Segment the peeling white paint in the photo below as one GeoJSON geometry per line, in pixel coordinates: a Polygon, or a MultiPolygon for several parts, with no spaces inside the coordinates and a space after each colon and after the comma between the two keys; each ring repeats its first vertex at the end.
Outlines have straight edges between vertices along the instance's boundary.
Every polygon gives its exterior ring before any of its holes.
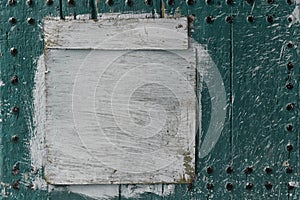
{"type": "Polygon", "coordinates": [[[5,86],[5,84],[1,79],[0,82],[0,87],[5,86]]]}
{"type": "Polygon", "coordinates": [[[119,186],[117,185],[75,185],[71,186],[68,186],[67,189],[72,192],[75,193],[81,194],[98,200],[104,200],[114,198],[119,196],[119,186]]]}
{"type": "Polygon", "coordinates": [[[291,17],[293,19],[292,23],[289,24],[289,28],[290,27],[294,24],[296,23],[300,23],[300,0],[296,0],[295,3],[295,7],[293,11],[289,17],[291,17]]]}
{"type": "Polygon", "coordinates": [[[33,121],[34,125],[34,130],[35,131],[31,130],[30,151],[31,160],[31,164],[33,168],[33,173],[37,173],[37,176],[33,184],[35,188],[45,189],[45,181],[39,180],[38,176],[41,176],[41,169],[42,169],[45,156],[44,137],[45,113],[46,99],[44,89],[45,91],[45,76],[44,71],[45,73],[44,55],[42,55],[37,62],[37,70],[35,76],[35,87],[33,91],[34,105],[34,117],[33,121]]]}

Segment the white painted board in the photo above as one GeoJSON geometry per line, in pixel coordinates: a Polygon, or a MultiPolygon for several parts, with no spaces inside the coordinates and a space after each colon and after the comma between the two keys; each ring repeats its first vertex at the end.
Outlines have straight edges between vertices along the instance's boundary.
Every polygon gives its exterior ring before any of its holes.
{"type": "Polygon", "coordinates": [[[109,18],[95,21],[91,20],[62,20],[48,19],[44,21],[45,44],[47,48],[78,49],[125,50],[144,49],[167,49],[169,50],[188,49],[187,18],[172,18],[168,19],[164,18],[132,19],[120,18],[109,18]]]}
{"type": "Polygon", "coordinates": [[[97,21],[59,21],[51,19],[46,20],[44,25],[46,50],[44,56],[47,73],[45,77],[46,110],[45,131],[46,156],[45,169],[45,176],[48,183],[59,185],[104,184],[184,183],[191,182],[195,172],[195,153],[196,111],[196,50],[187,46],[186,18],[172,19],[118,19],[114,18],[97,21]]]}
{"type": "Polygon", "coordinates": [[[195,82],[196,78],[195,61],[195,52],[192,48],[188,50],[168,51],[163,50],[155,51],[142,50],[138,51],[69,50],[48,50],[44,58],[48,72],[46,76],[46,145],[47,159],[45,165],[45,175],[48,182],[54,184],[94,184],[149,183],[179,183],[190,182],[193,177],[195,168],[195,151],[194,147],[196,110],[195,82]]]}

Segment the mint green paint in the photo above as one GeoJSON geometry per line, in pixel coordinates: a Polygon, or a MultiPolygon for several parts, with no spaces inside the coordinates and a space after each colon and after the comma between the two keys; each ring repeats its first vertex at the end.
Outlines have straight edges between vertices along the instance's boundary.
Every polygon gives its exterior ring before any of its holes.
{"type": "MultiPolygon", "coordinates": [[[[195,19],[190,34],[196,41],[206,46],[209,53],[222,75],[227,96],[226,119],[222,135],[214,149],[208,156],[197,160],[197,178],[192,185],[177,185],[173,195],[163,197],[149,193],[142,194],[140,199],[275,199],[299,199],[299,186],[288,192],[286,184],[290,181],[300,182],[299,135],[300,118],[299,113],[299,57],[300,33],[299,22],[295,22],[290,26],[286,18],[295,10],[295,3],[289,5],[284,1],[275,0],[274,4],[269,4],[265,1],[255,1],[255,5],[249,5],[244,1],[237,1],[232,5],[228,5],[223,1],[215,0],[212,5],[206,5],[204,0],[198,1],[192,6],[187,6],[185,1],[175,1],[175,6],[165,4],[166,14],[170,13],[176,15],[180,14],[185,16],[194,15],[195,19]],[[295,171],[291,174],[285,174],[285,167],[281,165],[287,160],[295,171]],[[211,24],[207,24],[204,19],[207,15],[213,15],[217,19],[211,24]],[[243,168],[254,165],[254,171],[249,175],[243,174],[243,168]],[[286,103],[294,102],[297,106],[290,112],[285,110],[286,103]],[[273,185],[273,190],[267,191],[264,187],[264,181],[270,181],[273,185]],[[228,182],[232,182],[234,187],[233,191],[227,192],[224,185],[228,182]],[[229,15],[234,15],[233,25],[226,23],[224,18],[229,15]],[[287,79],[294,83],[294,88],[288,91],[285,87],[287,79]],[[285,149],[288,142],[292,143],[295,149],[289,154],[285,149]],[[269,24],[265,19],[268,14],[274,15],[274,24],[269,24]],[[289,71],[285,68],[288,61],[294,62],[294,69],[289,71]],[[247,182],[251,182],[255,185],[252,190],[248,191],[244,188],[247,182]],[[292,132],[285,131],[285,127],[287,123],[293,124],[294,128],[292,132]],[[225,170],[230,163],[234,169],[233,174],[227,174],[225,170]],[[215,185],[213,190],[209,191],[205,188],[207,182],[211,182],[215,185]],[[263,171],[266,166],[271,166],[273,170],[269,176],[263,171]],[[246,19],[249,14],[254,15],[254,23],[248,23],[246,19]],[[212,166],[214,170],[211,175],[207,175],[206,166],[212,166]],[[292,41],[296,45],[292,48],[286,48],[287,41],[292,41]],[[288,193],[293,196],[288,197],[288,193]]],[[[25,1],[17,1],[15,5],[9,6],[6,1],[0,1],[0,12],[2,17],[0,24],[0,48],[2,56],[0,60],[0,79],[5,85],[0,87],[1,99],[1,171],[1,189],[6,188],[7,197],[1,196],[5,199],[76,199],[92,199],[85,196],[64,191],[47,192],[46,190],[32,190],[28,188],[32,179],[37,176],[42,176],[42,172],[30,173],[30,161],[29,152],[30,130],[34,128],[32,124],[33,108],[32,92],[34,85],[33,81],[36,68],[35,60],[43,53],[42,32],[42,19],[46,16],[57,16],[63,18],[70,15],[92,13],[97,7],[100,12],[114,12],[131,13],[150,12],[154,9],[160,14],[160,2],[156,0],[150,7],[145,5],[140,1],[130,8],[124,5],[123,1],[117,0],[112,8],[105,5],[102,1],[94,5],[90,0],[75,1],[75,6],[68,6],[65,1],[54,1],[53,5],[47,6],[44,1],[35,0],[32,7],[27,6],[25,1]],[[17,175],[11,175],[12,166],[18,162],[20,170],[17,175]],[[20,179],[19,191],[6,186],[20,179]],[[15,85],[10,84],[9,80],[12,75],[18,75],[19,83],[15,85]],[[21,108],[18,114],[9,114],[12,106],[17,106],[21,108]],[[9,50],[12,47],[18,48],[17,56],[11,56],[9,50]],[[12,25],[7,21],[11,17],[15,17],[17,21],[16,25],[12,25]],[[26,21],[29,16],[35,19],[34,25],[29,25],[26,21]],[[19,138],[18,142],[11,142],[11,137],[16,134],[19,138]]],[[[217,98],[210,95],[204,84],[202,92],[202,132],[197,136],[201,142],[207,131],[211,110],[210,98],[217,98]]]]}

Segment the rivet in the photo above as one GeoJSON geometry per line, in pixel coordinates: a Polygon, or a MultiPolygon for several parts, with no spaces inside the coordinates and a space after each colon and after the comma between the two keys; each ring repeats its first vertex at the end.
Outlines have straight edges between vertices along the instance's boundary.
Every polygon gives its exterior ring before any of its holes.
{"type": "Polygon", "coordinates": [[[32,190],[34,190],[34,184],[32,182],[26,187],[32,190]]]}
{"type": "Polygon", "coordinates": [[[292,166],[291,168],[290,166],[286,168],[286,172],[287,174],[291,174],[293,171],[292,166]]]}
{"type": "Polygon", "coordinates": [[[106,0],[106,4],[109,6],[113,6],[114,2],[113,0],[106,0]]]}
{"type": "Polygon", "coordinates": [[[13,176],[14,175],[15,175],[19,173],[19,163],[16,163],[13,167],[11,172],[13,176]]]}
{"type": "Polygon", "coordinates": [[[294,189],[294,186],[289,183],[288,184],[288,190],[290,190],[294,189]]]}
{"type": "Polygon", "coordinates": [[[213,172],[213,168],[209,166],[209,167],[206,168],[206,172],[209,174],[212,174],[213,172]]]}
{"type": "Polygon", "coordinates": [[[213,4],[213,0],[206,0],[206,4],[211,5],[213,4]]]}
{"type": "Polygon", "coordinates": [[[74,6],[75,5],[75,1],[73,0],[67,0],[67,2],[70,6],[74,6]]]}
{"type": "Polygon", "coordinates": [[[291,5],[293,2],[292,0],[287,0],[287,2],[286,0],[287,4],[291,5]]]}
{"type": "Polygon", "coordinates": [[[288,131],[292,131],[293,130],[293,126],[291,124],[287,124],[286,127],[287,132],[288,131]]]}
{"type": "Polygon", "coordinates": [[[33,6],[33,1],[32,0],[28,0],[26,1],[27,5],[31,6],[32,4],[33,6]]]}
{"type": "Polygon", "coordinates": [[[273,4],[274,2],[274,0],[267,0],[268,4],[273,4]]]}
{"type": "Polygon", "coordinates": [[[11,141],[16,142],[20,139],[19,138],[17,135],[13,135],[11,138],[11,141]]]}
{"type": "Polygon", "coordinates": [[[286,86],[287,89],[293,89],[293,84],[291,83],[287,83],[286,86]]]}
{"type": "Polygon", "coordinates": [[[252,23],[253,21],[254,23],[254,17],[251,15],[247,17],[247,21],[252,23]]]}
{"type": "Polygon", "coordinates": [[[27,21],[29,24],[34,24],[35,20],[32,18],[28,18],[27,21]]]}
{"type": "Polygon", "coordinates": [[[175,4],[175,0],[168,0],[167,3],[169,6],[173,6],[175,4]]]}
{"type": "Polygon", "coordinates": [[[231,172],[232,174],[233,170],[231,166],[228,166],[226,169],[226,173],[230,174],[231,172]]]}
{"type": "Polygon", "coordinates": [[[16,56],[18,51],[17,50],[17,49],[13,47],[10,49],[10,53],[14,56],[16,56]]]}
{"type": "Polygon", "coordinates": [[[18,82],[18,76],[15,75],[10,78],[10,83],[13,84],[17,84],[18,82]]]}
{"type": "Polygon", "coordinates": [[[249,190],[251,190],[252,189],[254,185],[251,183],[247,183],[246,185],[246,189],[249,190]]]}
{"type": "Polygon", "coordinates": [[[270,182],[266,181],[264,185],[267,190],[271,190],[273,186],[270,182]]]}
{"type": "Polygon", "coordinates": [[[50,6],[53,5],[53,0],[46,0],[46,5],[50,6]]]}
{"type": "Polygon", "coordinates": [[[267,22],[272,23],[273,23],[274,19],[273,21],[273,16],[269,15],[266,17],[267,22]]]}
{"type": "Polygon", "coordinates": [[[233,184],[231,183],[227,183],[226,185],[226,189],[230,191],[233,189],[233,184]]]}
{"type": "Polygon", "coordinates": [[[8,0],[8,5],[12,6],[16,4],[16,1],[14,0],[8,0]]]}
{"type": "Polygon", "coordinates": [[[293,63],[292,62],[288,62],[287,67],[288,70],[292,70],[293,68],[293,63]]]}
{"type": "Polygon", "coordinates": [[[152,0],[145,0],[145,4],[148,5],[152,5],[152,0]]]}
{"type": "Polygon", "coordinates": [[[195,0],[186,0],[187,5],[191,5],[195,4],[195,0]]]}
{"type": "Polygon", "coordinates": [[[287,18],[288,22],[290,22],[290,24],[293,20],[293,18],[291,16],[287,18]]]}
{"type": "Polygon", "coordinates": [[[125,0],[125,4],[130,7],[134,6],[133,5],[133,1],[131,0],[125,0]]]}
{"type": "Polygon", "coordinates": [[[213,188],[213,184],[212,183],[208,183],[207,182],[206,187],[208,190],[212,190],[213,188]]]}
{"type": "Polygon", "coordinates": [[[294,107],[294,103],[290,103],[286,105],[286,109],[287,111],[291,111],[294,107]]]}
{"type": "Polygon", "coordinates": [[[228,5],[232,5],[233,4],[233,0],[226,0],[226,2],[228,5]]]}
{"type": "Polygon", "coordinates": [[[289,152],[293,150],[293,145],[292,144],[288,144],[286,147],[287,151],[289,151],[289,152]]]}
{"type": "Polygon", "coordinates": [[[11,187],[16,190],[20,190],[19,189],[20,180],[17,181],[12,183],[11,187]]]}
{"type": "Polygon", "coordinates": [[[247,167],[242,171],[246,174],[249,174],[253,172],[253,167],[247,167]]]}
{"type": "Polygon", "coordinates": [[[214,21],[212,16],[207,16],[205,19],[208,24],[214,23],[212,22],[214,21]]]}
{"type": "Polygon", "coordinates": [[[248,4],[253,4],[254,0],[246,0],[248,4]]]}
{"type": "Polygon", "coordinates": [[[287,45],[288,48],[293,48],[294,46],[295,45],[291,42],[288,42],[287,45]]]}
{"type": "Polygon", "coordinates": [[[11,18],[10,16],[9,21],[11,24],[16,24],[17,22],[16,18],[12,17],[11,18]]]}
{"type": "Polygon", "coordinates": [[[266,167],[265,170],[266,173],[269,174],[273,171],[272,170],[270,167],[266,167]]]}
{"type": "Polygon", "coordinates": [[[233,23],[233,17],[231,16],[227,16],[225,20],[227,23],[233,23]]]}
{"type": "Polygon", "coordinates": [[[12,113],[18,113],[19,112],[19,108],[17,107],[13,107],[11,110],[12,113]]]}

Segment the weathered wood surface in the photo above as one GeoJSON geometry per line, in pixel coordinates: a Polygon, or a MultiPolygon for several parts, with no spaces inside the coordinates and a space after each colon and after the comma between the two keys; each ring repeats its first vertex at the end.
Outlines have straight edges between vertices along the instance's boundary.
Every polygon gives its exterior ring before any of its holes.
{"type": "Polygon", "coordinates": [[[47,109],[46,132],[47,160],[45,169],[47,180],[52,184],[131,183],[190,182],[194,172],[194,150],[196,101],[195,90],[195,51],[179,51],[175,52],[159,51],[150,52],[146,51],[101,51],[79,50],[49,50],[46,55],[46,66],[49,72],[46,76],[47,109]]]}
{"type": "Polygon", "coordinates": [[[87,20],[62,20],[48,19],[44,21],[45,43],[48,48],[77,49],[100,49],[104,50],[111,49],[119,50],[148,49],[166,49],[170,50],[183,49],[188,49],[187,22],[187,18],[155,19],[151,18],[147,19],[130,19],[113,17],[111,18],[101,19],[97,21],[87,20]]]}

